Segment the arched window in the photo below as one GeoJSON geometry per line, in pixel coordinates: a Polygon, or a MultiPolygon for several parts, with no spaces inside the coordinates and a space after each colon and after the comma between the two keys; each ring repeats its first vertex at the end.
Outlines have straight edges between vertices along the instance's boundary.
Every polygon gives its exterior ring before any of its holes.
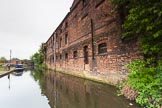
{"type": "Polygon", "coordinates": [[[102,54],[107,53],[107,44],[106,43],[102,43],[98,45],[98,54],[102,54]]]}

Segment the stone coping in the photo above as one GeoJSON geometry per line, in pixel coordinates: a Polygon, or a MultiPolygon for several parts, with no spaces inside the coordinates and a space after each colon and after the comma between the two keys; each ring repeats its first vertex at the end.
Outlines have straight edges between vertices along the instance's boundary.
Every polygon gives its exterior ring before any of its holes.
{"type": "Polygon", "coordinates": [[[1,72],[0,73],[0,78],[13,72],[14,70],[15,69],[10,69],[12,70],[1,72]]]}

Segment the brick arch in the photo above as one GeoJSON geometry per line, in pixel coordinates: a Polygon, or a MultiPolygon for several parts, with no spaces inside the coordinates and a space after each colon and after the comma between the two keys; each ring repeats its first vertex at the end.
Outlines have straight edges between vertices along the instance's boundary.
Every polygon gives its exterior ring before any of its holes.
{"type": "Polygon", "coordinates": [[[108,44],[107,37],[105,40],[105,38],[101,40],[99,40],[96,44],[96,53],[97,55],[99,51],[98,48],[99,50],[98,46],[103,43],[106,43],[107,49],[107,53],[108,51],[108,44]]]}

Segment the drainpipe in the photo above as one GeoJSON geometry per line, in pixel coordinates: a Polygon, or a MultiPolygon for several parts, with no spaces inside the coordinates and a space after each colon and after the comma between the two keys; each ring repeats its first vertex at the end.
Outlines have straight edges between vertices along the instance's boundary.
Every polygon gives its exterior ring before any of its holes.
{"type": "Polygon", "coordinates": [[[91,19],[91,32],[92,40],[91,38],[92,51],[92,60],[96,59],[94,57],[94,30],[93,19],[91,19]]]}
{"type": "Polygon", "coordinates": [[[54,96],[55,100],[54,98],[55,105],[54,103],[54,108],[57,108],[57,84],[56,80],[57,82],[56,75],[56,32],[54,32],[54,48],[53,46],[54,50],[54,64],[55,70],[54,68],[55,72],[54,85],[55,90],[53,91],[55,91],[54,94],[55,98],[54,96]]]}
{"type": "Polygon", "coordinates": [[[56,32],[54,32],[54,48],[53,46],[54,50],[54,65],[56,71],[56,32]]]}
{"type": "Polygon", "coordinates": [[[12,50],[10,50],[10,56],[9,65],[9,69],[10,71],[11,63],[11,58],[12,50]]]}

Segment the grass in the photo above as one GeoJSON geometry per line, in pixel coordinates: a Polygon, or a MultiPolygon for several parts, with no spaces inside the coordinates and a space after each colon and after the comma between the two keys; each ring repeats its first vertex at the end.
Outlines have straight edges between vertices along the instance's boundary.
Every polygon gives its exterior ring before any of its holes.
{"type": "Polygon", "coordinates": [[[0,72],[3,72],[7,70],[1,67],[0,68],[0,72]]]}

